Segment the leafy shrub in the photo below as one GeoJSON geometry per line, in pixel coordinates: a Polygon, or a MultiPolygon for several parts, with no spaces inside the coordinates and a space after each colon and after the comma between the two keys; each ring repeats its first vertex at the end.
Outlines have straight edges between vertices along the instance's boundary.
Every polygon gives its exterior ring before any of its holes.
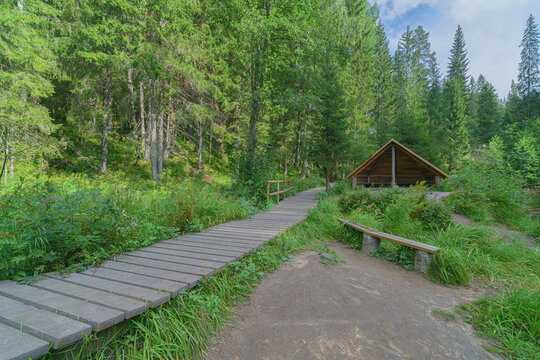
{"type": "Polygon", "coordinates": [[[440,203],[436,202],[428,202],[425,207],[420,213],[419,218],[428,228],[435,228],[433,227],[445,228],[449,226],[452,222],[452,215],[451,211],[447,207],[440,203]]]}

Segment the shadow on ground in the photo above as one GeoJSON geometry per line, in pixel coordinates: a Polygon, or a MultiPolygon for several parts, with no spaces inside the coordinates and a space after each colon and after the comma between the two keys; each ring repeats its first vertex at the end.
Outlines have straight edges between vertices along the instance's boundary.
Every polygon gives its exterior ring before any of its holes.
{"type": "Polygon", "coordinates": [[[444,319],[434,314],[434,310],[452,311],[455,306],[480,295],[469,289],[453,288],[435,284],[416,273],[405,270],[397,265],[364,255],[339,244],[331,246],[346,263],[339,265],[322,265],[318,253],[310,251],[297,254],[279,270],[267,277],[254,292],[249,302],[239,308],[236,323],[232,325],[210,350],[207,360],[230,359],[254,360],[261,359],[439,359],[494,359],[492,355],[484,350],[482,340],[474,336],[470,327],[458,319],[444,319]]]}

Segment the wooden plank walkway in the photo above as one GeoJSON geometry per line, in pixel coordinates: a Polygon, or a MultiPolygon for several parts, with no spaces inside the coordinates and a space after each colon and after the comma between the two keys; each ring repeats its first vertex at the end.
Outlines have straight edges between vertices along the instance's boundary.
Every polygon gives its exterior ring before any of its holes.
{"type": "Polygon", "coordinates": [[[0,360],[8,360],[36,358],[46,354],[50,348],[56,349],[70,344],[93,332],[100,331],[169,301],[183,291],[197,285],[200,280],[210,276],[230,263],[239,259],[262,246],[275,236],[306,219],[308,210],[316,206],[317,189],[311,189],[284,200],[267,212],[256,214],[251,218],[222,224],[198,233],[188,234],[175,239],[166,240],[144,248],[121,255],[113,260],[104,262],[100,267],[89,269],[81,273],[66,275],[51,273],[31,285],[20,285],[12,281],[0,281],[0,360]]]}

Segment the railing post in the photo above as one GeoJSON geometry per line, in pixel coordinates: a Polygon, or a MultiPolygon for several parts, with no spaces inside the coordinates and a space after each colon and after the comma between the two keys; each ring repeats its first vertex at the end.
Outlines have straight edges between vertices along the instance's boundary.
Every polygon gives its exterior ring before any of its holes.
{"type": "Polygon", "coordinates": [[[267,200],[269,200],[270,196],[270,181],[267,181],[267,200]]]}
{"type": "Polygon", "coordinates": [[[278,180],[277,185],[277,204],[279,204],[279,200],[280,196],[279,192],[280,190],[279,191],[280,187],[280,183],[278,180]]]}

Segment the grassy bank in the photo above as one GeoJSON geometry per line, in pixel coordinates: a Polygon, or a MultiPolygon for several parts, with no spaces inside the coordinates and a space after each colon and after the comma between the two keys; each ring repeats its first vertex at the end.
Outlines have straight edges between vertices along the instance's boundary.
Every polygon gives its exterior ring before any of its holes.
{"type": "Polygon", "coordinates": [[[69,355],[76,359],[174,359],[195,358],[206,350],[214,337],[225,327],[233,315],[235,306],[244,301],[266,273],[275,270],[294,253],[302,249],[316,249],[324,246],[326,239],[331,239],[339,230],[339,225],[334,221],[338,213],[336,202],[324,200],[310,214],[306,221],[278,236],[250,255],[237,262],[231,263],[223,270],[205,280],[195,288],[183,293],[172,301],[128,321],[125,329],[116,328],[112,330],[112,337],[96,352],[92,352],[95,339],[94,335],[90,337],[73,349],[58,350],[47,356],[47,360],[69,355]]]}
{"type": "MultiPolygon", "coordinates": [[[[475,329],[497,340],[497,345],[491,349],[513,359],[537,359],[540,352],[539,330],[540,326],[540,281],[539,273],[540,259],[538,250],[527,247],[525,243],[508,242],[502,235],[485,226],[464,226],[453,224],[451,217],[451,204],[440,204],[427,201],[423,194],[424,187],[416,186],[405,190],[387,189],[376,192],[361,190],[351,193],[345,190],[339,201],[339,209],[343,216],[353,221],[380,230],[440,247],[442,250],[435,255],[429,274],[434,281],[452,285],[471,285],[487,287],[498,296],[481,299],[474,303],[463,306],[460,310],[465,320],[471,323],[475,329]]],[[[413,269],[414,251],[407,247],[384,241],[380,249],[372,255],[400,264],[407,269],[413,269]]],[[[361,237],[350,234],[344,241],[354,248],[361,249],[361,237]]],[[[348,234],[356,231],[347,229],[348,234]]]]}
{"type": "MultiPolygon", "coordinates": [[[[257,205],[249,199],[237,195],[234,187],[229,184],[209,184],[202,179],[169,177],[158,183],[151,180],[136,180],[118,176],[98,177],[56,174],[52,177],[16,182],[0,188],[0,280],[39,275],[47,271],[74,271],[81,268],[95,265],[112,256],[186,233],[198,231],[221,223],[246,217],[272,205],[272,201],[257,205]]],[[[295,191],[303,190],[319,183],[318,177],[297,182],[295,191]]]]}

